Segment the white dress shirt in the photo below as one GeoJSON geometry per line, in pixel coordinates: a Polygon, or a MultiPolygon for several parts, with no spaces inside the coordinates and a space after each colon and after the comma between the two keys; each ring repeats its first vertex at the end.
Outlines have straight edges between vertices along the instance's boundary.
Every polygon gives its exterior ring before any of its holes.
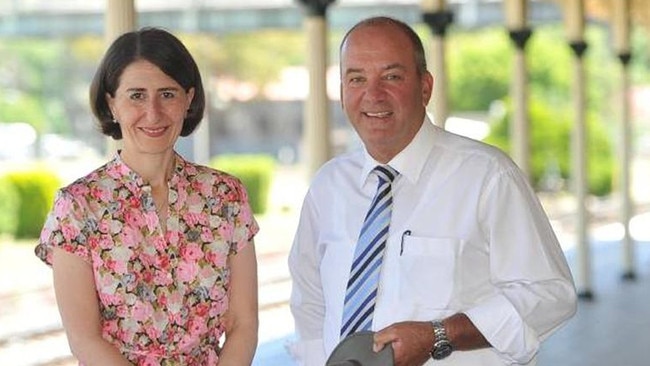
{"type": "MultiPolygon", "coordinates": [[[[458,351],[434,365],[481,366],[520,364],[534,365],[540,342],[565,323],[576,311],[576,292],[567,262],[546,215],[530,185],[511,159],[494,147],[441,130],[427,119],[411,143],[388,164],[400,172],[393,185],[393,209],[389,236],[382,268],[372,329],[376,331],[399,321],[431,321],[464,312],[493,347],[472,351],[458,351]]],[[[305,197],[297,231],[289,258],[289,265],[293,282],[291,305],[298,337],[297,349],[302,365],[323,366],[328,356],[340,340],[340,330],[346,285],[358,235],[377,185],[377,177],[368,173],[378,164],[363,149],[331,159],[317,172],[305,197]]]]}

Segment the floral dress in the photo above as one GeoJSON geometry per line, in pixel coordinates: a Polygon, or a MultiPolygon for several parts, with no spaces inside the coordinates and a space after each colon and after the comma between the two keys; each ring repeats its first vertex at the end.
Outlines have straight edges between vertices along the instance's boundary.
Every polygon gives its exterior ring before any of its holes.
{"type": "Polygon", "coordinates": [[[51,266],[53,247],[58,247],[81,257],[92,266],[100,305],[103,337],[117,347],[135,365],[214,365],[218,363],[219,341],[224,331],[223,316],[228,307],[229,273],[227,260],[251,241],[259,229],[249,205],[247,193],[239,180],[223,172],[190,163],[176,155],[174,172],[169,182],[169,203],[165,233],[161,227],[154,203],[151,188],[143,179],[122,162],[118,154],[112,161],[60,190],[42,231],[35,255],[51,266]]]}

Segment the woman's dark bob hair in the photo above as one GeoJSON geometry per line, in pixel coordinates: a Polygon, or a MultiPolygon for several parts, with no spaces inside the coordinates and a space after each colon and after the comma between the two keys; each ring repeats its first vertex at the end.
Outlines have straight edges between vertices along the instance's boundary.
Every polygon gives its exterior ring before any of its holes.
{"type": "Polygon", "coordinates": [[[107,95],[114,97],[119,84],[121,75],[126,67],[135,61],[145,60],[157,66],[160,70],[173,79],[187,92],[194,87],[194,95],[182,127],[181,136],[188,136],[193,132],[203,117],[205,105],[205,95],[199,70],[192,56],[180,40],[170,33],[162,29],[146,27],[136,31],[126,33],[117,38],[107,50],[93,79],[90,89],[90,101],[92,112],[98,120],[102,133],[116,140],[122,139],[122,132],[119,124],[115,122],[107,101],[107,95]]]}

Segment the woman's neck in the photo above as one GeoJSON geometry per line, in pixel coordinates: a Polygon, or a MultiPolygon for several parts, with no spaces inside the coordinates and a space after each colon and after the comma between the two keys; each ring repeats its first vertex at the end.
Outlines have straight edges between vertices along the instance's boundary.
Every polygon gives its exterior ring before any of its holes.
{"type": "Polygon", "coordinates": [[[143,178],[142,179],[153,187],[157,187],[166,186],[167,182],[172,176],[175,160],[175,154],[173,150],[159,154],[133,154],[123,150],[120,152],[120,156],[123,162],[139,175],[143,178]]]}

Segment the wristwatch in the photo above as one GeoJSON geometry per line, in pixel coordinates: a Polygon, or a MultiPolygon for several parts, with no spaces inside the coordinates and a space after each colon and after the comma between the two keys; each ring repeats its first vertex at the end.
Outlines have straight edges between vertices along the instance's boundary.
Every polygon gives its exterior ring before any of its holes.
{"type": "Polygon", "coordinates": [[[432,324],[434,335],[434,340],[433,347],[430,353],[432,358],[435,360],[441,360],[449,356],[453,352],[453,347],[447,336],[446,330],[444,325],[441,320],[433,320],[432,324]]]}

